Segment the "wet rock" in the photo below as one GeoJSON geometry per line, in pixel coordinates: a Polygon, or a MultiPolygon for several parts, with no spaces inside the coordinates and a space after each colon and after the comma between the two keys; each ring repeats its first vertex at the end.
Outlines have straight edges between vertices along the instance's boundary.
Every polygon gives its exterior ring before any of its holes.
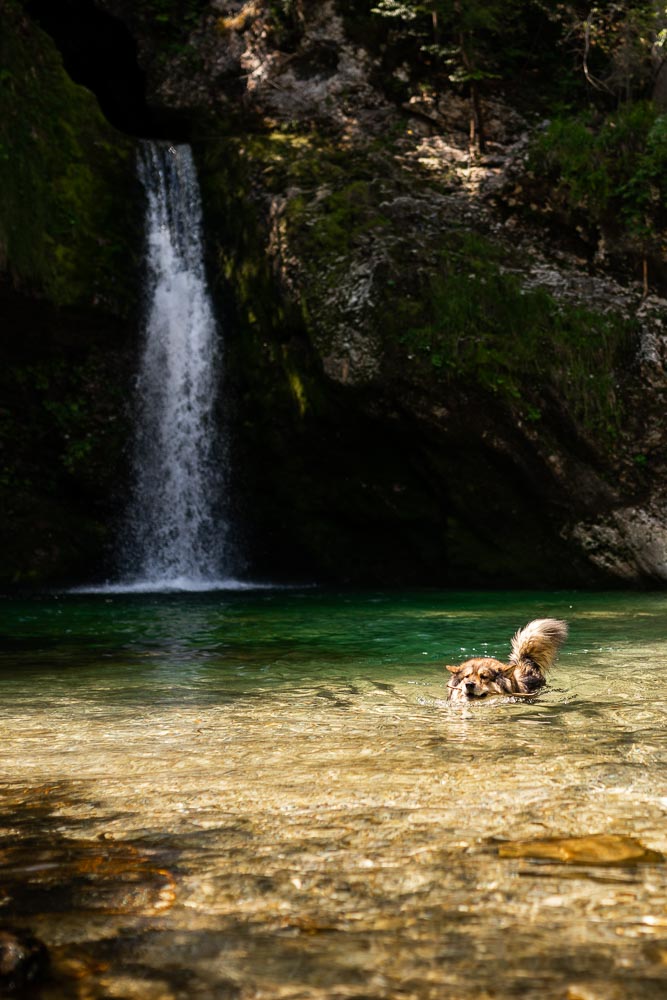
{"type": "Polygon", "coordinates": [[[662,498],[655,497],[643,508],[629,507],[620,509],[598,517],[595,522],[584,522],[573,525],[571,535],[581,546],[591,561],[618,578],[633,584],[649,577],[662,582],[667,578],[667,522],[660,502],[662,498]]]}
{"type": "Polygon", "coordinates": [[[647,848],[636,838],[620,835],[603,834],[568,838],[550,838],[506,843],[499,846],[499,856],[505,858],[521,858],[560,862],[565,864],[615,866],[631,866],[647,863],[662,863],[665,859],[661,853],[647,848]]]}
{"type": "Polygon", "coordinates": [[[49,954],[45,945],[28,931],[9,927],[0,928],[0,994],[9,994],[20,991],[43,978],[49,968],[49,954]]]}
{"type": "Polygon", "coordinates": [[[29,848],[21,846],[5,849],[5,887],[17,912],[30,913],[47,911],[59,912],[71,905],[84,910],[100,913],[131,913],[156,914],[168,910],[175,901],[175,881],[173,875],[152,856],[128,843],[106,839],[102,842],[81,840],[29,848]],[[38,867],[26,876],[26,870],[38,860],[38,867]]]}

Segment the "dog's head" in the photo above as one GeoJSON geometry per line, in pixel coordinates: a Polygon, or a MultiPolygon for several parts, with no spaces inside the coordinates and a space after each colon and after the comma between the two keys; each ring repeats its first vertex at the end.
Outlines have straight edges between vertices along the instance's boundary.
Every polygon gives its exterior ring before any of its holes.
{"type": "Polygon", "coordinates": [[[504,695],[513,693],[516,689],[512,682],[513,666],[490,658],[481,658],[466,661],[458,666],[447,666],[446,668],[452,675],[448,684],[448,699],[454,701],[467,700],[483,698],[489,695],[504,695]]]}

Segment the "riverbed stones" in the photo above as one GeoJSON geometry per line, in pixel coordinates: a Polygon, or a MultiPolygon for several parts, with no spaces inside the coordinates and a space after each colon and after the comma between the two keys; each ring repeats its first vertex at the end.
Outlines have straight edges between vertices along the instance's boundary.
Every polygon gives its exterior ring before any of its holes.
{"type": "Polygon", "coordinates": [[[6,994],[21,990],[43,978],[49,968],[49,954],[45,944],[26,930],[9,927],[0,927],[0,994],[6,994]]]}

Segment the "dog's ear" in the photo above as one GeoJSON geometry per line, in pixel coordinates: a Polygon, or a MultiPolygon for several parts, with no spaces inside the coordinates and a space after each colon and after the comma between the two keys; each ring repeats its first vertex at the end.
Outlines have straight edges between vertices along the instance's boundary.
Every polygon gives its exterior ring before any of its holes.
{"type": "Polygon", "coordinates": [[[458,672],[459,671],[459,667],[457,666],[445,665],[445,669],[450,672],[454,674],[458,672]]]}
{"type": "Polygon", "coordinates": [[[516,664],[503,664],[499,671],[503,676],[509,676],[513,673],[516,668],[516,664]]]}

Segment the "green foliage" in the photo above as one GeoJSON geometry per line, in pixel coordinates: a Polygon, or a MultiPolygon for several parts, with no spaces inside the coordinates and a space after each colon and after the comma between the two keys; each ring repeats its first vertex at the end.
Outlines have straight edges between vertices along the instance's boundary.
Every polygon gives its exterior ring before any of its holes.
{"type": "Polygon", "coordinates": [[[498,68],[503,60],[502,46],[505,39],[512,38],[511,50],[516,44],[515,34],[521,31],[520,13],[522,7],[531,5],[517,0],[469,0],[463,3],[458,0],[380,0],[372,10],[375,14],[403,24],[408,33],[420,39],[422,51],[433,58],[445,71],[450,81],[454,83],[478,82],[499,77],[498,68]]]}
{"type": "Polygon", "coordinates": [[[646,235],[650,235],[659,219],[664,221],[664,215],[667,204],[667,115],[660,115],[655,118],[647,134],[645,144],[634,163],[629,164],[628,179],[619,191],[623,204],[623,211],[631,227],[646,235]]]}
{"type": "Polygon", "coordinates": [[[417,19],[420,15],[424,15],[430,13],[428,5],[423,3],[413,2],[410,0],[379,0],[378,6],[373,8],[371,12],[384,17],[397,19],[408,23],[417,19]]]}
{"type": "Polygon", "coordinates": [[[515,276],[502,271],[498,264],[502,251],[474,233],[450,234],[436,267],[418,296],[395,304],[385,323],[389,336],[398,339],[412,364],[446,382],[467,382],[504,399],[531,422],[541,419],[545,393],[561,401],[564,409],[603,443],[617,432],[621,416],[616,392],[617,370],[630,341],[632,326],[618,317],[559,303],[543,289],[525,290],[515,276]]]}
{"type": "Polygon", "coordinates": [[[41,449],[48,450],[50,457],[46,474],[50,479],[40,485],[54,491],[59,481],[76,482],[78,488],[89,489],[94,493],[102,482],[109,488],[108,477],[123,448],[127,433],[125,418],[125,401],[121,379],[113,369],[114,358],[92,348],[86,356],[75,359],[48,358],[25,364],[15,364],[12,371],[12,384],[4,386],[4,396],[12,405],[3,414],[5,440],[11,440],[13,450],[17,450],[17,442],[23,442],[21,449],[29,461],[41,449]]]}
{"type": "Polygon", "coordinates": [[[539,3],[547,16],[560,27],[563,55],[569,51],[575,58],[578,68],[588,87],[588,96],[603,106],[611,100],[627,100],[648,95],[660,63],[660,55],[665,43],[665,7],[650,0],[617,0],[612,3],[587,5],[565,2],[554,5],[546,2],[539,3]]]}
{"type": "Polygon", "coordinates": [[[584,212],[590,222],[608,231],[626,227],[632,237],[649,241],[658,238],[658,228],[664,223],[667,206],[667,116],[659,115],[650,101],[623,104],[615,111],[601,118],[589,112],[583,115],[556,118],[534,144],[529,160],[529,168],[536,174],[548,179],[553,187],[551,198],[574,212],[584,212]]]}
{"type": "Polygon", "coordinates": [[[413,57],[407,56],[416,79],[419,61],[434,83],[442,81],[475,86],[500,79],[523,102],[557,102],[581,106],[582,99],[606,110],[619,101],[648,97],[666,49],[667,23],[664,7],[649,0],[619,0],[605,5],[537,0],[374,0],[372,14],[387,25],[387,48],[402,52],[401,58],[406,60],[406,44],[413,43],[413,57]]]}
{"type": "Polygon", "coordinates": [[[146,0],[137,7],[136,14],[146,25],[156,27],[165,34],[176,36],[181,36],[192,28],[198,22],[203,10],[207,5],[205,0],[146,0]]]}
{"type": "Polygon", "coordinates": [[[436,87],[445,79],[450,83],[464,86],[470,99],[469,127],[471,143],[481,153],[485,152],[486,142],[484,112],[479,90],[485,82],[500,78],[509,71],[513,59],[503,60],[507,39],[511,40],[507,50],[514,52],[522,27],[520,15],[524,4],[519,0],[431,0],[427,3],[416,0],[380,0],[378,7],[373,9],[376,14],[407,23],[409,33],[418,37],[427,62],[433,64],[433,82],[436,87]]]}
{"type": "MultiPolygon", "coordinates": [[[[297,44],[303,33],[303,14],[299,0],[268,0],[267,8],[269,16],[268,25],[271,32],[273,43],[279,48],[285,50],[293,50],[297,44]]],[[[243,9],[236,17],[240,19],[243,15],[243,9]]]]}

